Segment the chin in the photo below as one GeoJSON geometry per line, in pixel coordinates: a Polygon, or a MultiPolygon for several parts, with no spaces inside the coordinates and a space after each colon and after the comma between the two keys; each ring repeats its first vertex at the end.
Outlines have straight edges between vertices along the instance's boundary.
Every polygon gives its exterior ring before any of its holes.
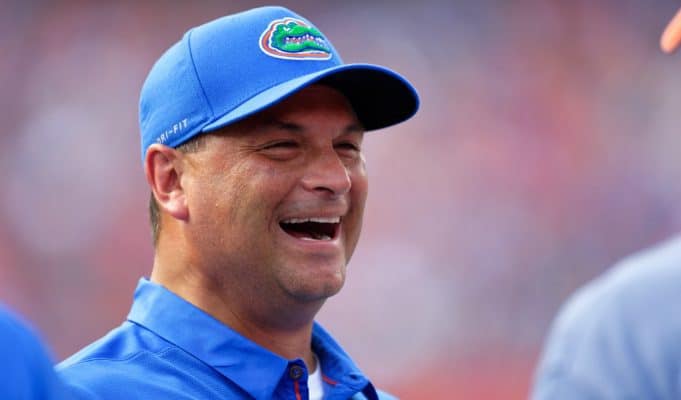
{"type": "Polygon", "coordinates": [[[345,277],[345,273],[339,271],[338,273],[332,276],[327,276],[322,279],[315,279],[295,282],[290,288],[289,293],[294,297],[300,301],[307,302],[311,302],[322,301],[339,293],[344,285],[345,277]]]}

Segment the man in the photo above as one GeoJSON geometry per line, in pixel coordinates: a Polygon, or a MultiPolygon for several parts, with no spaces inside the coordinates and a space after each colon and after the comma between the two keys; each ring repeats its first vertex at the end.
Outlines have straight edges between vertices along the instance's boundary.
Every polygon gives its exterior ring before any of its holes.
{"type": "Polygon", "coordinates": [[[374,399],[391,397],[377,391],[328,333],[312,320],[326,299],[342,289],[348,262],[359,237],[368,182],[361,148],[364,131],[382,128],[409,119],[419,107],[416,92],[406,80],[386,68],[370,65],[345,65],[327,38],[307,20],[281,7],[264,7],[224,17],[190,30],[155,63],[141,90],[140,117],[143,167],[152,193],[150,207],[156,255],[150,280],[140,280],[127,322],[59,365],[58,370],[77,399],[374,399]]]}
{"type": "MultiPolygon", "coordinates": [[[[601,400],[610,399],[681,399],[681,314],[678,309],[681,302],[681,238],[677,238],[655,248],[629,258],[573,295],[555,320],[536,374],[532,396],[534,400],[587,399],[601,400]]],[[[661,46],[664,51],[672,53],[681,41],[681,9],[662,35],[661,46]]]]}
{"type": "Polygon", "coordinates": [[[0,366],[0,399],[7,400],[58,400],[64,398],[60,384],[54,372],[51,358],[44,346],[33,330],[15,314],[0,304],[0,357],[1,361],[0,366]]]}

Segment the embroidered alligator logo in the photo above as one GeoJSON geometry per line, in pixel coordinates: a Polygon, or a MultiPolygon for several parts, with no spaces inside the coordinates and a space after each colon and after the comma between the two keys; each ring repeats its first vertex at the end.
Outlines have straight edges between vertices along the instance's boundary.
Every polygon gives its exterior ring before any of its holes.
{"type": "Polygon", "coordinates": [[[299,60],[329,60],[332,56],[331,49],[329,44],[320,31],[300,20],[292,18],[285,18],[277,20],[271,22],[260,38],[260,47],[262,51],[269,55],[277,58],[299,60]]]}

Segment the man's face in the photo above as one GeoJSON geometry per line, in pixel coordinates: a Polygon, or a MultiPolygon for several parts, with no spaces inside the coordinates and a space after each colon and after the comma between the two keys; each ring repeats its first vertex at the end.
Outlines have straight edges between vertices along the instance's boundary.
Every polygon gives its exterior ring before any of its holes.
{"type": "Polygon", "coordinates": [[[189,210],[188,232],[190,257],[202,274],[206,274],[227,290],[237,288],[239,293],[257,296],[270,296],[274,302],[278,295],[304,302],[324,299],[338,292],[344,283],[346,267],[359,237],[368,186],[364,160],[361,151],[363,130],[345,97],[330,87],[315,85],[303,90],[263,112],[208,136],[202,150],[187,155],[187,169],[183,176],[189,210]]]}

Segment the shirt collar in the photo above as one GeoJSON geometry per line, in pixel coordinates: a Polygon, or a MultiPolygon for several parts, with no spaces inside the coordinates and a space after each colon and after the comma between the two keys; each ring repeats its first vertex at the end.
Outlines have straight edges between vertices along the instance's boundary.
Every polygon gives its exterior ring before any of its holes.
{"type": "MultiPolygon", "coordinates": [[[[290,361],[254,343],[190,303],[158,284],[142,278],[137,287],[128,320],[149,330],[215,369],[245,390],[255,398],[272,398],[280,379],[286,372],[290,361]],[[254,369],[258,371],[257,377],[253,373],[254,369]]],[[[315,323],[313,328],[312,347],[319,359],[326,382],[332,385],[358,391],[369,389],[373,392],[373,387],[349,357],[334,340],[319,324],[315,323]]]]}
{"type": "Polygon", "coordinates": [[[324,381],[331,386],[339,390],[347,389],[350,393],[361,392],[370,400],[378,399],[377,392],[371,383],[339,345],[332,337],[322,326],[315,322],[312,334],[312,348],[319,360],[324,381]]]}

